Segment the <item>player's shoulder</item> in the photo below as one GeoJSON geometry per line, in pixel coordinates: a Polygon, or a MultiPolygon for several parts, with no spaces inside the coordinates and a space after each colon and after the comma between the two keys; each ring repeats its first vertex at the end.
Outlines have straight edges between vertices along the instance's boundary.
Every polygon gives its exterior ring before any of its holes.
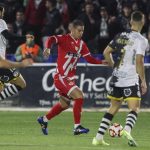
{"type": "Polygon", "coordinates": [[[137,37],[135,38],[137,38],[137,42],[146,43],[148,43],[148,39],[141,34],[142,33],[137,33],[137,37]]]}
{"type": "Polygon", "coordinates": [[[58,37],[60,39],[67,39],[68,38],[68,34],[59,34],[61,35],[56,35],[56,37],[58,37]]]}
{"type": "Polygon", "coordinates": [[[6,24],[5,20],[1,19],[0,20],[0,24],[6,24]]]}

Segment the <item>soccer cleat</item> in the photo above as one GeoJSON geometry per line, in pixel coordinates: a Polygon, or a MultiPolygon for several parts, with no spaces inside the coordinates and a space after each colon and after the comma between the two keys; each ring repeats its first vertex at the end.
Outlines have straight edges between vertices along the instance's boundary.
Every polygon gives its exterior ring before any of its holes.
{"type": "Polygon", "coordinates": [[[96,146],[99,145],[108,146],[111,145],[107,143],[103,140],[97,140],[96,137],[94,137],[92,143],[92,145],[96,146]]]}
{"type": "Polygon", "coordinates": [[[78,127],[74,129],[74,135],[77,135],[87,133],[89,132],[89,129],[87,128],[82,127],[84,126],[79,125],[78,127]]]}
{"type": "Polygon", "coordinates": [[[120,133],[120,134],[122,137],[126,137],[128,140],[128,145],[134,147],[138,146],[137,145],[137,144],[133,138],[130,133],[125,130],[122,130],[120,133]]]}
{"type": "Polygon", "coordinates": [[[41,129],[44,135],[48,135],[48,128],[47,130],[48,123],[43,121],[43,117],[38,117],[37,121],[39,121],[37,122],[41,125],[41,129]]]}

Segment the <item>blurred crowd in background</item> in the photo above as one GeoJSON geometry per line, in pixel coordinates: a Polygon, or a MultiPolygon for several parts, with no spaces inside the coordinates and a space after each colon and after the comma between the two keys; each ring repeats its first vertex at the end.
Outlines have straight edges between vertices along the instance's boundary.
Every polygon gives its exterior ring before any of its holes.
{"type": "MultiPolygon", "coordinates": [[[[85,30],[83,35],[83,39],[87,44],[92,54],[102,54],[105,47],[116,34],[130,28],[130,24],[129,21],[131,13],[135,10],[141,10],[145,15],[145,20],[146,22],[142,32],[143,35],[148,38],[150,43],[150,0],[0,0],[1,3],[4,3],[5,7],[5,14],[4,19],[7,23],[9,32],[17,34],[22,36],[27,34],[26,41],[21,41],[9,40],[7,46],[7,54],[15,59],[15,60],[19,61],[22,59],[18,56],[23,54],[29,47],[31,52],[32,50],[34,54],[37,55],[38,59],[35,59],[35,62],[40,62],[44,61],[42,58],[42,51],[44,48],[44,43],[47,37],[56,34],[64,34],[69,32],[68,26],[71,21],[75,19],[80,19],[84,22],[85,26],[85,30]]],[[[57,46],[53,45],[52,55],[57,55],[57,46]]],[[[150,51],[146,51],[146,57],[150,60],[150,51]]]]}

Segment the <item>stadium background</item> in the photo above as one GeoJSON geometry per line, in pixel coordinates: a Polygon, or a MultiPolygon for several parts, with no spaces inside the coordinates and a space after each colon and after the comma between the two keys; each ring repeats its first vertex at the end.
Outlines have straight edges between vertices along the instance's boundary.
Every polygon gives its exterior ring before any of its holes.
{"type": "MultiPolygon", "coordinates": [[[[83,39],[87,44],[92,54],[97,58],[103,59],[102,52],[106,46],[115,35],[120,32],[130,28],[129,19],[133,10],[141,10],[145,15],[146,24],[143,28],[142,33],[150,41],[150,0],[78,0],[0,0],[0,2],[4,4],[5,10],[4,18],[7,23],[9,32],[11,32],[23,36],[29,31],[33,32],[35,36],[35,42],[40,45],[42,49],[44,49],[43,42],[46,37],[55,34],[64,34],[69,32],[68,26],[71,21],[75,19],[81,19],[85,25],[85,30],[83,35],[83,39]]],[[[36,64],[32,67],[20,70],[27,82],[27,88],[17,96],[2,102],[1,102],[1,107],[10,106],[33,107],[48,107],[53,105],[58,99],[57,90],[52,89],[48,86],[53,86],[52,74],[51,73],[46,82],[42,81],[46,73],[54,69],[57,58],[57,46],[53,44],[51,55],[48,60],[43,60],[43,62],[35,62],[36,64]]],[[[108,107],[109,103],[106,97],[107,89],[105,84],[107,84],[111,73],[111,69],[103,66],[90,66],[86,64],[85,60],[81,58],[79,68],[77,74],[79,78],[76,83],[83,89],[85,96],[85,102],[84,107],[108,107]]],[[[23,41],[10,40],[7,44],[7,58],[11,60],[15,61],[15,52],[17,48],[23,41]]],[[[147,51],[145,56],[146,72],[148,87],[149,89],[149,68],[148,63],[150,63],[150,51],[147,51]]],[[[142,103],[142,107],[150,107],[150,104],[148,99],[149,91],[144,97],[142,103]]]]}
{"type": "MultiPolygon", "coordinates": [[[[84,92],[85,94],[85,101],[84,108],[89,108],[84,110],[82,121],[84,125],[90,128],[90,133],[86,135],[82,135],[77,137],[72,135],[73,133],[73,123],[72,112],[65,112],[63,113],[53,120],[49,122],[49,135],[45,137],[41,134],[39,126],[36,121],[37,117],[43,115],[43,111],[47,111],[58,99],[57,90],[54,89],[52,75],[55,69],[57,54],[57,47],[54,45],[51,55],[48,60],[44,60],[43,63],[36,63],[31,67],[20,70],[27,82],[27,88],[18,95],[1,102],[0,103],[0,150],[61,150],[92,150],[97,150],[101,149],[110,150],[130,150],[125,139],[119,138],[111,138],[106,133],[106,140],[112,145],[109,147],[93,147],[91,144],[92,139],[97,131],[99,125],[99,121],[104,114],[98,111],[106,111],[106,109],[109,105],[109,102],[106,98],[106,91],[108,88],[109,79],[112,69],[102,65],[96,66],[88,64],[81,58],[77,73],[77,83],[84,92]]],[[[57,10],[59,12],[62,19],[56,26],[55,22],[56,16],[52,22],[45,14],[51,14],[45,6],[46,0],[36,0],[36,6],[33,0],[0,0],[0,3],[4,3],[6,8],[5,17],[8,26],[9,32],[15,33],[22,36],[26,34],[27,31],[34,31],[36,43],[43,47],[42,37],[49,35],[68,33],[68,25],[73,19],[80,18],[86,25],[86,29],[83,38],[88,45],[92,54],[98,58],[102,58],[103,49],[116,33],[128,29],[130,15],[133,10],[140,10],[144,12],[146,16],[146,23],[141,33],[150,40],[150,0],[56,0],[48,0],[49,2],[56,3],[57,10]],[[16,15],[18,11],[21,12],[23,21],[21,25],[17,26],[17,22],[16,15]],[[54,28],[54,30],[43,32],[47,24],[50,29],[54,28]],[[39,7],[38,2],[42,2],[42,6],[39,7]],[[91,14],[91,6],[93,10],[91,14]],[[92,19],[90,21],[88,16],[92,19]]],[[[143,112],[139,114],[139,119],[133,132],[139,145],[136,149],[143,150],[148,150],[150,147],[149,140],[150,134],[149,130],[150,128],[149,121],[150,123],[149,111],[150,103],[149,99],[150,95],[149,89],[147,93],[143,98],[142,103],[143,112]]],[[[9,40],[7,46],[7,58],[11,60],[15,61],[15,53],[17,46],[24,42],[22,41],[9,40]]],[[[150,65],[150,51],[147,51],[145,58],[145,65],[148,90],[150,87],[150,65]]],[[[123,110],[124,111],[118,114],[113,122],[118,122],[124,125],[124,119],[128,113],[123,110]]],[[[126,108],[126,104],[124,104],[122,108],[126,108]]]]}

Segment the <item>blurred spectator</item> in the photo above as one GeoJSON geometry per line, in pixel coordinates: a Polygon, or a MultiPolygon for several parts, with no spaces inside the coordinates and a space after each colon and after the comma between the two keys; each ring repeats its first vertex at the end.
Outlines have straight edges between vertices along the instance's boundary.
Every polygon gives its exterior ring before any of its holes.
{"type": "Polygon", "coordinates": [[[132,14],[132,9],[130,4],[124,4],[122,11],[122,14],[119,15],[119,20],[124,30],[126,30],[130,28],[130,21],[129,23],[131,12],[132,14]]]}
{"type": "Polygon", "coordinates": [[[78,19],[82,20],[84,22],[85,28],[83,35],[83,39],[86,43],[87,42],[91,40],[96,36],[97,30],[96,26],[97,24],[97,16],[98,15],[94,14],[94,7],[92,3],[85,3],[85,12],[84,12],[80,15],[79,15],[78,19]]]}
{"type": "MultiPolygon", "coordinates": [[[[117,15],[117,4],[118,0],[103,0],[99,0],[100,6],[102,7],[106,7],[109,14],[111,14],[113,16],[117,15]]],[[[119,0],[120,1],[125,1],[123,0],[119,0]]]]}
{"type": "Polygon", "coordinates": [[[21,0],[6,0],[4,1],[5,9],[5,18],[6,22],[12,22],[10,23],[14,22],[15,18],[16,11],[20,9],[24,9],[23,5],[23,1],[21,0]]]}
{"type": "Polygon", "coordinates": [[[97,48],[95,48],[99,51],[96,53],[102,53],[104,49],[113,37],[118,33],[122,31],[121,26],[118,21],[116,17],[115,16],[111,16],[109,15],[107,10],[106,7],[101,7],[100,10],[100,16],[99,23],[97,29],[98,27],[98,33],[95,39],[96,41],[97,48]]]}
{"type": "Polygon", "coordinates": [[[16,50],[16,49],[18,46],[20,44],[24,41],[25,37],[26,36],[20,36],[14,33],[14,31],[13,24],[11,23],[7,23],[8,31],[8,33],[11,35],[8,35],[7,44],[6,48],[7,54],[14,54],[16,50]]]}
{"type": "Polygon", "coordinates": [[[20,9],[16,11],[16,18],[14,23],[13,24],[14,33],[19,34],[17,35],[21,35],[21,36],[26,34],[26,29],[27,31],[26,26],[24,12],[22,9],[20,9]]]}
{"type": "Polygon", "coordinates": [[[62,21],[63,24],[66,29],[70,20],[69,12],[68,5],[66,2],[66,0],[57,0],[57,4],[56,7],[59,11],[61,15],[62,21]]]}
{"type": "MultiPolygon", "coordinates": [[[[7,54],[14,54],[16,50],[16,46],[17,48],[15,41],[16,40],[7,40],[7,43],[6,48],[7,54]]],[[[9,33],[14,34],[14,32],[13,25],[11,23],[7,23],[8,31],[9,33]]]]}
{"type": "Polygon", "coordinates": [[[34,32],[36,37],[36,41],[38,44],[42,44],[41,41],[41,31],[43,24],[45,16],[46,10],[45,4],[45,0],[29,0],[25,11],[25,18],[27,25],[28,31],[32,31],[34,32]]]}
{"type": "Polygon", "coordinates": [[[42,50],[39,45],[35,44],[34,37],[35,39],[33,32],[28,32],[26,35],[26,42],[20,45],[17,49],[15,55],[16,61],[21,61],[26,58],[32,58],[34,62],[42,62],[43,60],[42,50]]]}
{"type": "Polygon", "coordinates": [[[56,0],[46,0],[46,8],[47,8],[45,20],[42,31],[42,36],[43,46],[44,48],[45,39],[46,41],[47,37],[55,34],[57,27],[58,29],[61,25],[61,16],[59,11],[56,7],[56,2],[57,4],[56,0]]]}

